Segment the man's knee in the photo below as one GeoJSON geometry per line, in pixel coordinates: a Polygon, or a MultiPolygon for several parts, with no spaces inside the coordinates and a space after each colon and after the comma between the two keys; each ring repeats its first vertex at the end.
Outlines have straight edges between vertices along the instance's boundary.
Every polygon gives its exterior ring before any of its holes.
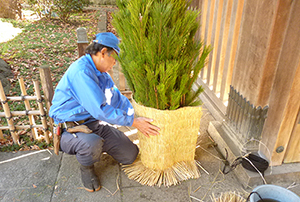
{"type": "Polygon", "coordinates": [[[125,153],[124,151],[124,155],[123,157],[120,161],[120,163],[122,163],[124,165],[132,164],[135,160],[136,159],[139,152],[139,149],[138,148],[134,143],[133,146],[130,150],[128,148],[125,153]]]}
{"type": "Polygon", "coordinates": [[[91,141],[88,145],[90,146],[86,149],[88,149],[88,156],[91,156],[92,157],[92,161],[95,162],[100,161],[100,159],[102,152],[103,140],[102,138],[99,138],[95,139],[92,143],[91,141]]]}
{"type": "Polygon", "coordinates": [[[72,148],[73,152],[73,154],[76,154],[77,159],[80,164],[87,166],[91,165],[98,161],[100,161],[101,153],[102,153],[103,139],[97,135],[92,133],[90,134],[80,133],[76,133],[77,138],[73,139],[70,142],[74,141],[72,148]]]}

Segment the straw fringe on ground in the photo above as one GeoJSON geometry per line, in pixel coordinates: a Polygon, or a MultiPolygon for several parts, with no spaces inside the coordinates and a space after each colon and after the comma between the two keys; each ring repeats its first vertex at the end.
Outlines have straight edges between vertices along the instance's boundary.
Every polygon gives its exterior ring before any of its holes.
{"type": "Polygon", "coordinates": [[[132,164],[128,165],[123,165],[123,171],[127,174],[128,178],[136,181],[144,185],[152,186],[156,185],[160,187],[162,185],[169,187],[170,186],[175,185],[185,180],[189,179],[200,178],[200,173],[195,160],[188,162],[181,161],[183,162],[178,162],[172,166],[164,170],[155,170],[147,167],[142,163],[140,158],[136,158],[138,159],[132,164]]]}
{"type": "Polygon", "coordinates": [[[161,185],[170,186],[191,178],[198,178],[200,175],[195,160],[195,153],[202,112],[202,107],[185,107],[174,110],[159,110],[152,108],[142,106],[133,101],[133,105],[136,115],[150,118],[154,120],[152,123],[160,128],[160,134],[156,136],[150,136],[149,138],[139,132],[138,132],[140,151],[140,160],[134,163],[133,165],[125,166],[124,169],[130,179],[134,179],[142,184],[152,186],[156,184],[159,186],[161,185]]]}

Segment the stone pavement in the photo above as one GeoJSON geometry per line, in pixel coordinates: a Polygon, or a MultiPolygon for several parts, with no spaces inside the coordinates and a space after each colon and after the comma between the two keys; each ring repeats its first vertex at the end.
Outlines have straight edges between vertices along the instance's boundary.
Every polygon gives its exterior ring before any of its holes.
{"type": "MultiPolygon", "coordinates": [[[[0,201],[17,201],[34,202],[38,201],[45,202],[77,201],[88,202],[96,201],[111,202],[130,202],[134,201],[141,202],[183,202],[210,201],[213,194],[217,197],[222,193],[234,191],[246,198],[253,188],[243,188],[241,184],[232,172],[224,176],[220,171],[223,167],[222,158],[207,133],[207,128],[209,121],[215,120],[204,107],[201,122],[199,142],[196,152],[196,159],[200,161],[202,166],[209,174],[200,168],[201,177],[197,179],[193,179],[185,181],[178,185],[169,187],[154,187],[144,186],[132,180],[129,180],[118,163],[113,158],[106,154],[102,154],[102,161],[96,164],[97,173],[100,179],[102,187],[100,191],[92,193],[85,191],[82,186],[80,177],[79,164],[74,156],[62,153],[58,156],[47,150],[37,151],[27,151],[12,153],[0,153],[0,201]]],[[[296,185],[289,189],[300,196],[300,187],[296,185]]],[[[287,182],[279,181],[277,185],[287,187],[294,182],[287,182]]],[[[130,135],[131,140],[136,140],[136,135],[130,135]]]]}

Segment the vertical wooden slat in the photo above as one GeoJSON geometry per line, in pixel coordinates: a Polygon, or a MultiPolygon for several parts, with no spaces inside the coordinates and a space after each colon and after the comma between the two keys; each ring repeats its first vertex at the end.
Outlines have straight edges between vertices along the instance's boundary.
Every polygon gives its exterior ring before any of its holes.
{"type": "MultiPolygon", "coordinates": [[[[209,1],[208,7],[209,13],[208,11],[206,21],[205,38],[205,45],[210,45],[211,40],[211,36],[213,21],[214,14],[215,0],[210,0],[212,1],[209,1]]],[[[207,84],[208,72],[208,67],[206,64],[203,69],[203,75],[202,77],[205,83],[206,82],[207,84]]],[[[210,57],[206,58],[209,59],[209,58],[210,57]]]]}
{"type": "Polygon", "coordinates": [[[249,138],[260,139],[259,133],[258,135],[259,127],[258,129],[259,123],[259,121],[263,110],[262,110],[261,106],[258,106],[255,110],[255,111],[252,124],[251,125],[250,131],[249,131],[251,135],[249,138]]]}
{"type": "Polygon", "coordinates": [[[208,1],[210,0],[203,0],[201,10],[201,23],[200,28],[201,32],[200,30],[201,36],[201,40],[205,40],[205,32],[207,24],[206,24],[208,9],[208,1]]]}
{"type": "Polygon", "coordinates": [[[220,48],[219,45],[219,39],[221,27],[222,13],[225,13],[223,8],[227,7],[224,4],[224,0],[218,0],[217,4],[216,2],[214,25],[212,40],[211,44],[213,48],[213,49],[209,56],[210,57],[210,61],[208,65],[211,73],[210,75],[211,75],[209,79],[208,80],[208,85],[213,85],[214,92],[216,93],[216,86],[214,86],[213,84],[214,82],[214,78],[216,77],[217,79],[218,71],[218,67],[216,67],[217,52],[218,52],[220,48]]]}
{"type": "MultiPolygon", "coordinates": [[[[25,87],[23,78],[19,78],[19,82],[22,95],[22,96],[26,96],[27,94],[25,87]]],[[[33,140],[36,140],[38,136],[37,130],[36,128],[32,128],[31,130],[33,138],[35,139],[33,140]]],[[[32,115],[28,115],[30,125],[33,126],[31,125],[36,125],[35,122],[34,116],[32,115]]],[[[25,108],[27,110],[31,110],[30,104],[28,100],[24,100],[25,108]]]]}
{"type": "Polygon", "coordinates": [[[249,39],[255,30],[253,30],[253,26],[256,14],[258,1],[245,0],[245,2],[242,21],[241,24],[241,30],[238,43],[235,68],[232,76],[232,80],[231,85],[240,92],[246,96],[243,91],[241,91],[242,87],[241,87],[243,79],[244,72],[248,72],[249,66],[247,63],[247,60],[251,43],[249,39]]]}
{"type": "Polygon", "coordinates": [[[229,36],[227,45],[226,49],[226,53],[224,63],[224,67],[222,81],[220,95],[220,99],[223,100],[227,100],[228,98],[228,94],[230,87],[232,79],[233,70],[236,53],[239,36],[241,21],[243,13],[244,1],[245,0],[235,0],[233,3],[232,13],[229,31],[229,36]]]}
{"type": "Polygon", "coordinates": [[[229,96],[228,105],[226,110],[226,114],[230,121],[232,117],[231,116],[232,110],[231,110],[233,106],[232,103],[233,105],[233,99],[232,101],[233,97],[233,88],[234,87],[230,86],[229,96]]]}
{"type": "Polygon", "coordinates": [[[8,105],[6,97],[4,93],[4,89],[3,88],[1,80],[0,82],[0,97],[1,101],[5,114],[6,118],[10,131],[11,134],[13,138],[14,143],[16,144],[20,144],[19,139],[19,138],[15,132],[15,127],[13,122],[12,117],[9,106],[8,105]]]}
{"type": "Polygon", "coordinates": [[[249,128],[249,123],[251,119],[251,105],[249,101],[247,101],[245,106],[244,121],[241,126],[241,130],[243,132],[241,132],[243,140],[244,138],[245,140],[247,136],[247,132],[249,128]]]}
{"type": "Polygon", "coordinates": [[[234,93],[233,97],[233,101],[232,116],[232,122],[234,128],[236,126],[235,122],[236,124],[236,119],[237,105],[238,92],[234,89],[233,91],[234,93]]]}
{"type": "Polygon", "coordinates": [[[195,40],[198,41],[202,40],[201,35],[201,21],[202,9],[201,11],[202,5],[204,0],[193,0],[192,3],[192,7],[198,10],[199,12],[200,10],[200,14],[197,18],[197,21],[200,22],[200,26],[195,35],[195,40]]]}
{"type": "Polygon", "coordinates": [[[39,109],[41,115],[41,119],[43,127],[44,134],[46,142],[49,144],[50,142],[49,136],[49,132],[46,120],[46,114],[43,107],[41,93],[40,94],[40,89],[38,81],[33,81],[35,90],[35,93],[37,97],[37,101],[39,109]]]}
{"type": "Polygon", "coordinates": [[[246,138],[248,141],[251,137],[251,130],[250,130],[255,121],[255,115],[256,109],[254,105],[252,103],[249,108],[248,114],[249,120],[247,124],[247,128],[246,132],[247,131],[246,138]]]}
{"type": "Polygon", "coordinates": [[[243,97],[241,94],[238,99],[238,114],[236,122],[236,130],[239,131],[242,119],[243,113],[243,108],[244,106],[242,105],[245,105],[245,102],[243,102],[243,97]]]}
{"type": "Polygon", "coordinates": [[[245,121],[246,107],[247,103],[246,98],[243,98],[241,109],[241,112],[239,125],[238,130],[240,134],[243,133],[243,127],[242,127],[245,123],[245,121]]]}
{"type": "MultiPolygon", "coordinates": [[[[207,21],[208,5],[208,1],[210,0],[203,0],[201,14],[201,28],[200,26],[201,32],[200,30],[201,34],[201,41],[203,41],[204,45],[205,43],[206,45],[205,32],[207,26],[206,21],[207,21]]],[[[204,71],[205,67],[201,70],[200,75],[200,76],[203,80],[204,78],[204,71]]],[[[200,58],[200,55],[199,56],[200,58]]]]}
{"type": "Polygon", "coordinates": [[[213,12],[213,19],[211,27],[212,27],[210,35],[210,41],[208,41],[213,49],[211,53],[209,55],[209,60],[207,66],[207,85],[209,86],[213,85],[212,84],[214,73],[214,66],[212,66],[213,60],[213,56],[216,50],[217,50],[217,46],[215,46],[215,36],[219,34],[216,30],[217,30],[218,15],[220,6],[219,3],[222,0],[215,0],[213,12]]]}
{"type": "Polygon", "coordinates": [[[230,23],[230,19],[232,7],[232,0],[226,0],[224,2],[222,14],[222,18],[220,31],[219,42],[218,52],[217,53],[215,67],[215,73],[213,87],[214,85],[214,92],[220,93],[220,88],[223,71],[224,62],[224,58],[228,37],[229,27],[230,23]]]}
{"type": "MultiPolygon", "coordinates": [[[[258,127],[259,129],[258,134],[262,134],[263,127],[266,119],[267,117],[267,113],[269,108],[270,107],[266,106],[264,107],[263,107],[260,117],[260,119],[258,123],[258,127]]],[[[261,140],[261,135],[260,138],[261,140]]]]}

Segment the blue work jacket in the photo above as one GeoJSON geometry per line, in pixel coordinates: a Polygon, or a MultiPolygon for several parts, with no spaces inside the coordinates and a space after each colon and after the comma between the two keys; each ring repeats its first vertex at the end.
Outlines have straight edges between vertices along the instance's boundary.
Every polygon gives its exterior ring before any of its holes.
{"type": "Polygon", "coordinates": [[[112,79],[108,73],[102,73],[98,70],[96,68],[90,55],[86,54],[71,64],[56,87],[51,107],[48,115],[53,118],[55,123],[61,123],[69,121],[78,121],[92,118],[114,124],[126,126],[131,126],[134,118],[134,111],[132,106],[128,99],[116,88],[112,79]]]}

